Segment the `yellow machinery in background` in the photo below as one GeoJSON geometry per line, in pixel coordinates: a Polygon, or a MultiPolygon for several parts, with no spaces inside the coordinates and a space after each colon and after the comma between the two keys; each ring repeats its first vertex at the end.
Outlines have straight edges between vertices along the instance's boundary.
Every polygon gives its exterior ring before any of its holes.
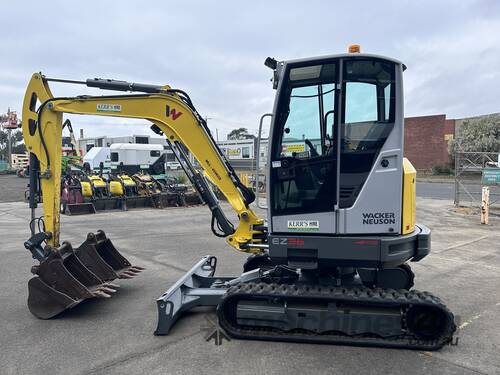
{"type": "Polygon", "coordinates": [[[128,175],[123,173],[118,174],[110,176],[109,187],[110,194],[114,196],[124,196],[129,197],[138,195],[137,185],[133,179],[128,175]]]}

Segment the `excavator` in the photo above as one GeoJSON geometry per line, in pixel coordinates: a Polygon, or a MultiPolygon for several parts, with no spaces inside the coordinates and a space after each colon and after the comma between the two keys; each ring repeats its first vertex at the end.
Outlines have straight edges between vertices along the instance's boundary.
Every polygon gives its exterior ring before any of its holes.
{"type": "Polygon", "coordinates": [[[80,81],[51,78],[35,72],[29,82],[24,100],[22,129],[33,167],[31,175],[31,236],[24,245],[39,263],[31,269],[35,275],[29,282],[28,307],[35,316],[44,319],[53,317],[89,298],[110,297],[116,290],[113,279],[134,277],[144,268],[132,265],[113,245],[103,232],[90,233],[82,245],[75,249],[67,242],[60,243],[59,204],[62,120],[64,113],[146,119],[155,133],[165,136],[185,172],[211,212],[211,228],[214,235],[225,239],[230,246],[249,255],[239,276],[225,277],[215,275],[217,259],[210,255],[204,256],[182,277],[157,299],[158,320],[155,335],[166,335],[184,312],[198,306],[215,306],[219,325],[229,336],[237,338],[430,350],[437,350],[451,341],[456,328],[453,313],[433,294],[412,289],[415,278],[409,263],[421,261],[430,251],[430,229],[416,222],[416,171],[403,154],[403,63],[392,58],[362,53],[357,45],[350,47],[348,53],[283,61],[268,57],[264,64],[273,71],[272,81],[276,94],[273,112],[260,118],[259,143],[264,117],[271,118],[266,169],[267,221],[257,215],[253,207],[255,193],[243,184],[215,142],[203,116],[199,114],[187,93],[173,87],[94,78],[80,81]],[[53,97],[49,82],[65,83],[121,92],[102,96],[53,97]],[[238,221],[235,225],[228,219],[211,189],[209,182],[218,188],[237,215],[238,221]],[[44,217],[37,217],[35,211],[40,193],[43,198],[44,217]],[[195,168],[186,154],[187,149],[197,161],[200,168],[195,168]]]}

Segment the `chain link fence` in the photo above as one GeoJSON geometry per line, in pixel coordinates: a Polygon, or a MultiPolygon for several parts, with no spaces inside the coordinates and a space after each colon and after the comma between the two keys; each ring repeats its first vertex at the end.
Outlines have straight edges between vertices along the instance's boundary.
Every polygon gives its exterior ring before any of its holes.
{"type": "Polygon", "coordinates": [[[487,185],[490,189],[490,206],[500,207],[500,169],[498,163],[499,154],[495,152],[455,152],[455,186],[454,203],[456,207],[462,206],[481,207],[482,199],[482,187],[487,185]]]}

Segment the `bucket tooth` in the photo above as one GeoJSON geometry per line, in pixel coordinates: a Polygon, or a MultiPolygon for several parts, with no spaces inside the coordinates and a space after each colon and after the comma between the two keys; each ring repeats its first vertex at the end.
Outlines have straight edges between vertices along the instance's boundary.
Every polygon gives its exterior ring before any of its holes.
{"type": "Polygon", "coordinates": [[[140,266],[133,266],[130,268],[136,272],[140,272],[144,270],[145,270],[145,268],[140,266]]]}
{"type": "Polygon", "coordinates": [[[104,285],[102,286],[101,286],[100,290],[104,291],[104,292],[109,294],[110,293],[116,293],[117,291],[118,290],[114,289],[108,287],[104,285]]]}
{"type": "Polygon", "coordinates": [[[100,289],[99,289],[92,292],[93,296],[93,297],[98,298],[111,298],[111,295],[100,289]]]}
{"type": "Polygon", "coordinates": [[[136,274],[132,274],[125,272],[120,272],[119,274],[119,278],[122,279],[131,279],[136,276],[134,275],[136,274]]]}

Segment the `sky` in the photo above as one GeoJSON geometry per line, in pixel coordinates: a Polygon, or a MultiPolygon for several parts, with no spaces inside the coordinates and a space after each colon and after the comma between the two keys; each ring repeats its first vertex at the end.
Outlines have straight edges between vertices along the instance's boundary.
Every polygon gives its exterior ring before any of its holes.
{"type": "MultiPolygon", "coordinates": [[[[460,118],[500,111],[500,1],[493,0],[433,1],[315,1],[277,0],[273,1],[201,0],[169,1],[55,1],[45,2],[0,0],[3,4],[0,34],[0,112],[6,112],[8,108],[21,112],[24,91],[32,73],[40,71],[48,77],[82,80],[97,77],[173,86],[188,92],[199,112],[206,118],[213,133],[223,140],[232,128],[246,127],[255,135],[260,115],[272,111],[275,92],[270,81],[272,72],[262,64],[268,55],[280,60],[346,52],[348,44],[360,44],[363,52],[384,55],[402,60],[408,67],[404,75],[406,117],[446,113],[448,118],[460,118]]],[[[74,129],[83,128],[86,136],[111,135],[153,134],[143,121],[87,116],[71,116],[74,129]]],[[[54,95],[107,94],[103,91],[79,86],[51,84],[54,95]]]]}

